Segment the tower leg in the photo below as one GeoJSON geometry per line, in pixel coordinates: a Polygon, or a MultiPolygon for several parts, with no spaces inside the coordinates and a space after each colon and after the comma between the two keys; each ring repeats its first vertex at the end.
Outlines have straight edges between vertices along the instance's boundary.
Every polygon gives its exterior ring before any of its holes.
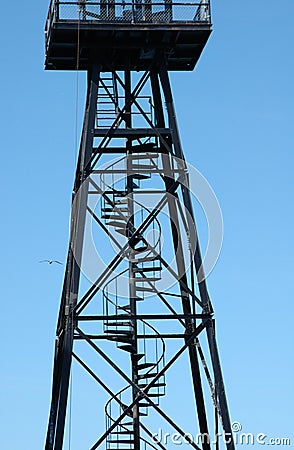
{"type": "Polygon", "coordinates": [[[79,287],[80,277],[80,270],[82,254],[84,230],[86,213],[88,190],[88,184],[87,177],[89,172],[88,165],[92,152],[95,121],[99,72],[96,64],[89,70],[88,77],[88,90],[81,145],[76,175],[71,222],[71,233],[67,264],[57,331],[57,341],[54,365],[51,407],[45,449],[48,450],[62,450],[64,434],[72,354],[74,328],[75,324],[74,309],[76,305],[79,287]]]}
{"type": "MultiPolygon", "coordinates": [[[[223,426],[226,436],[226,444],[228,449],[234,450],[234,444],[229,413],[220,362],[212,319],[211,319],[206,327],[207,335],[215,380],[216,394],[219,404],[219,408],[223,426]]],[[[171,88],[167,71],[164,65],[161,65],[159,72],[168,114],[170,127],[172,131],[175,154],[176,157],[184,161],[184,157],[182,149],[173,101],[171,88]]],[[[197,276],[199,281],[198,285],[201,299],[204,305],[205,312],[212,312],[212,310],[203,270],[201,254],[198,240],[196,235],[196,249],[194,255],[194,259],[197,276]]],[[[181,185],[183,196],[184,204],[192,218],[194,219],[191,197],[188,187],[188,179],[185,185],[181,185]]]]}
{"type": "MultiPolygon", "coordinates": [[[[204,400],[197,353],[195,346],[189,345],[189,355],[197,410],[200,431],[203,436],[208,436],[209,433],[206,414],[206,410],[204,400]]],[[[178,273],[182,274],[182,280],[186,286],[187,284],[187,279],[183,265],[184,263],[184,257],[182,248],[181,239],[179,232],[180,227],[177,218],[178,214],[176,204],[176,198],[172,196],[169,196],[169,214],[171,219],[171,223],[173,238],[175,252],[177,256],[178,273]]],[[[157,126],[161,128],[165,127],[159,81],[157,73],[152,73],[151,78],[155,108],[157,116],[157,126]]],[[[182,299],[182,305],[184,314],[191,314],[190,302],[187,294],[182,287],[181,289],[182,299]]],[[[166,177],[166,186],[168,191],[168,184],[174,181],[174,177],[172,174],[171,167],[167,167],[168,163],[168,159],[163,157],[164,170],[166,177]]],[[[172,131],[173,143],[174,147],[176,144],[175,140],[179,136],[175,132],[172,121],[170,127],[172,131]]],[[[211,448],[208,440],[203,441],[203,449],[208,450],[211,448]]],[[[187,331],[192,331],[192,325],[191,320],[186,320],[187,331]]]]}

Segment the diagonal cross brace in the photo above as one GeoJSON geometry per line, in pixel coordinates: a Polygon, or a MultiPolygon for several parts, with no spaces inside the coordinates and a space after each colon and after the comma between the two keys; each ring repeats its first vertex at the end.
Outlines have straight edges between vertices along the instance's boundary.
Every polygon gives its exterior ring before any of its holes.
{"type": "MultiPolygon", "coordinates": [[[[142,389],[131,380],[108,356],[95,344],[78,328],[76,330],[89,344],[93,348],[126,380],[129,384],[137,389],[138,393],[138,397],[129,405],[121,415],[98,440],[91,448],[91,450],[95,450],[107,437],[111,432],[132,409],[134,405],[138,403],[143,398],[150,403],[153,408],[184,437],[186,434],[170,417],[165,414],[163,410],[150,399],[147,392],[172,365],[192,342],[205,328],[207,324],[205,323],[212,319],[205,319],[195,330],[193,333],[186,337],[185,343],[181,348],[158,373],[146,387],[142,389]]],[[[197,450],[201,450],[192,440],[189,444],[197,450]]]]}
{"type": "Polygon", "coordinates": [[[144,231],[159,213],[168,200],[167,198],[167,194],[174,192],[180,184],[179,178],[169,188],[164,196],[149,215],[136,230],[128,242],[116,256],[112,260],[109,265],[98,278],[92,286],[76,306],[75,309],[78,315],[82,311],[93,297],[98,291],[102,285],[107,279],[109,277],[110,271],[115,269],[124,258],[124,255],[130,244],[134,242],[138,235],[144,231]]]}
{"type": "MultiPolygon", "coordinates": [[[[121,402],[117,395],[113,392],[111,390],[93,371],[89,368],[81,358],[73,352],[72,354],[73,356],[86,371],[94,378],[97,383],[101,385],[104,389],[111,397],[111,399],[114,399],[120,406],[121,407],[125,409],[127,406],[121,402]]],[[[149,436],[150,437],[152,437],[152,434],[148,428],[141,423],[140,424],[140,425],[149,436]]],[[[159,442],[156,444],[163,449],[161,450],[166,450],[166,448],[159,442]]],[[[121,423],[119,427],[125,428],[121,423]]]]}
{"type": "MultiPolygon", "coordinates": [[[[162,198],[142,223],[136,230],[125,246],[121,248],[121,250],[111,261],[108,266],[91,287],[76,306],[76,311],[79,315],[82,311],[96,294],[107,279],[112,271],[116,268],[125,257],[126,252],[130,245],[140,233],[144,232],[144,231],[155,218],[168,201],[168,194],[173,194],[180,184],[181,175],[179,178],[171,184],[162,198]]],[[[159,257],[162,263],[182,285],[184,284],[183,288],[195,299],[200,306],[203,306],[202,303],[181,279],[176,275],[165,261],[156,251],[151,249],[156,256],[159,257]]],[[[104,193],[92,179],[91,182],[96,189],[103,195],[104,193]]],[[[111,206],[113,203],[109,198],[111,206]]]]}

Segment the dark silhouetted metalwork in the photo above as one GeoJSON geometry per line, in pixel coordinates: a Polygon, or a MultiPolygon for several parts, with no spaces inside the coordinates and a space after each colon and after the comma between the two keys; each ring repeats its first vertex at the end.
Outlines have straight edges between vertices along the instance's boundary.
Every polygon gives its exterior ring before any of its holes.
{"type": "Polygon", "coordinates": [[[147,420],[153,413],[164,421],[196,449],[211,450],[210,438],[220,425],[226,435],[227,449],[234,450],[234,445],[215,335],[213,312],[206,285],[194,217],[187,168],[182,150],[168,73],[172,70],[193,70],[211,32],[209,0],[193,2],[150,1],[118,2],[112,0],[67,2],[52,0],[46,24],[46,70],[86,70],[88,74],[87,96],[82,134],[73,192],[70,241],[57,328],[50,413],[45,450],[59,450],[63,448],[72,361],[85,371],[109,397],[105,407],[106,429],[96,426],[97,437],[90,445],[91,450],[105,445],[107,450],[153,448],[167,448],[164,443],[155,440],[147,420]],[[191,394],[181,404],[177,399],[177,408],[188,414],[187,402],[192,399],[192,409],[198,422],[198,431],[203,438],[199,445],[187,436],[187,431],[177,424],[170,408],[160,406],[162,398],[172,397],[173,392],[168,392],[167,376],[170,370],[183,354],[187,354],[187,364],[181,370],[191,372],[191,394]],[[94,368],[84,358],[79,346],[82,341],[92,351],[94,368]],[[104,366],[110,367],[114,378],[119,378],[122,387],[118,390],[113,387],[112,379],[104,376],[104,366]],[[123,360],[130,360],[129,374],[121,365],[123,360]],[[215,423],[212,431],[211,413],[206,412],[208,399],[215,423]],[[80,281],[83,273],[88,279],[88,283],[80,281]],[[207,388],[212,397],[205,400],[207,388]],[[96,360],[100,361],[100,370],[95,366],[96,360]],[[209,381],[203,389],[204,377],[209,381]]]}

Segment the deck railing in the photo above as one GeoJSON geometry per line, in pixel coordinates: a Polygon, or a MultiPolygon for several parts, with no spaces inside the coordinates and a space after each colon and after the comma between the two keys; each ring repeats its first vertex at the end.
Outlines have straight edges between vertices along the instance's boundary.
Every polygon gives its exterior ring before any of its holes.
{"type": "Polygon", "coordinates": [[[194,1],[179,1],[174,2],[170,0],[154,1],[149,0],[133,1],[116,1],[112,0],[90,1],[61,1],[51,0],[45,30],[46,35],[50,34],[50,29],[53,23],[64,21],[74,21],[89,22],[93,23],[98,22],[105,23],[109,22],[114,23],[141,23],[160,24],[180,22],[189,23],[193,22],[210,23],[210,0],[194,1]]]}

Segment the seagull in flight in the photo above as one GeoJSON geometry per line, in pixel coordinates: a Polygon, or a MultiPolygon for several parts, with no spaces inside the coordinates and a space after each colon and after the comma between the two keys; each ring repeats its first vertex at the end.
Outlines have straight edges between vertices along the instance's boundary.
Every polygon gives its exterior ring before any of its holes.
{"type": "Polygon", "coordinates": [[[47,260],[43,260],[39,261],[39,263],[43,263],[45,262],[49,264],[50,265],[54,263],[56,263],[62,265],[63,265],[62,263],[56,260],[51,260],[45,259],[47,260]]]}

